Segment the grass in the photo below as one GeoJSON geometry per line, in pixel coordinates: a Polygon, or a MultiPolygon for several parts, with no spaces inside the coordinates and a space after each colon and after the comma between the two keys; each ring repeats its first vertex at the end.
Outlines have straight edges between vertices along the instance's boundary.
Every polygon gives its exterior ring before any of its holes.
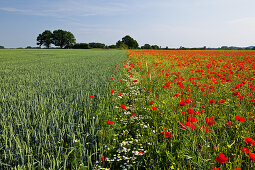
{"type": "Polygon", "coordinates": [[[84,168],[91,168],[103,146],[98,146],[101,134],[98,134],[105,120],[112,117],[114,112],[110,91],[112,87],[110,83],[110,77],[116,78],[118,71],[114,68],[123,62],[126,55],[126,51],[116,50],[27,50],[12,50],[6,49],[0,51],[0,167],[4,169],[16,167],[22,169],[32,168],[33,169],[56,169],[75,168],[79,167],[84,168]],[[95,98],[88,98],[92,94],[95,98]]]}

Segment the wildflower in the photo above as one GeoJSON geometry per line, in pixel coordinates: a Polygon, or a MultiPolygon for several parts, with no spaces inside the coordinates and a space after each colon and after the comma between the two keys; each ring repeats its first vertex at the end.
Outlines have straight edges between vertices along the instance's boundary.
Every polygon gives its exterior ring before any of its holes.
{"type": "Polygon", "coordinates": [[[135,114],[131,113],[130,117],[136,116],[135,115],[135,114]]]}
{"type": "Polygon", "coordinates": [[[112,95],[114,92],[114,90],[111,90],[112,95]]]}
{"type": "Polygon", "coordinates": [[[255,161],[255,154],[250,152],[249,151],[249,155],[251,160],[255,161]]]}
{"type": "Polygon", "coordinates": [[[245,119],[243,117],[237,116],[236,115],[235,120],[238,121],[245,122],[245,119]]]}
{"type": "Polygon", "coordinates": [[[242,151],[245,153],[249,153],[249,149],[245,147],[241,147],[242,151]]]}
{"type": "Polygon", "coordinates": [[[134,82],[137,82],[137,80],[134,80],[134,82]]]}
{"type": "Polygon", "coordinates": [[[251,138],[247,137],[245,137],[244,140],[246,143],[251,145],[255,146],[255,140],[251,138]]]}
{"type": "Polygon", "coordinates": [[[234,91],[232,94],[232,95],[237,96],[241,93],[238,91],[234,91]]]}
{"type": "Polygon", "coordinates": [[[224,154],[220,154],[216,157],[216,161],[220,163],[224,163],[228,160],[227,156],[226,158],[224,154]]]}
{"type": "Polygon", "coordinates": [[[152,107],[152,108],[155,112],[157,109],[157,108],[153,106],[152,107]]]}
{"type": "Polygon", "coordinates": [[[230,128],[231,128],[233,124],[231,123],[233,122],[227,122],[227,127],[230,128]]]}
{"type": "Polygon", "coordinates": [[[210,126],[214,124],[215,122],[214,120],[213,122],[213,117],[206,117],[205,119],[208,127],[209,126],[210,126]]]}
{"type": "Polygon", "coordinates": [[[109,158],[107,157],[102,156],[104,155],[100,155],[101,159],[101,162],[103,162],[109,158]]]}
{"type": "Polygon", "coordinates": [[[195,117],[188,117],[188,121],[191,122],[197,122],[199,120],[195,117]]]}
{"type": "Polygon", "coordinates": [[[89,98],[94,98],[94,96],[93,95],[89,95],[89,98]]]}
{"type": "Polygon", "coordinates": [[[210,131],[209,127],[207,127],[201,126],[200,128],[203,132],[207,133],[211,132],[210,131]]]}
{"type": "Polygon", "coordinates": [[[167,138],[172,138],[172,135],[168,132],[166,130],[164,136],[167,138]]]}
{"type": "Polygon", "coordinates": [[[126,106],[122,104],[120,107],[121,108],[125,110],[126,110],[126,106]]]}
{"type": "Polygon", "coordinates": [[[188,114],[192,115],[194,112],[193,108],[188,108],[187,110],[188,114]]]}
{"type": "Polygon", "coordinates": [[[113,121],[108,120],[107,122],[106,120],[107,124],[108,125],[114,124],[113,123],[113,121]]]}
{"type": "Polygon", "coordinates": [[[111,78],[109,79],[113,80],[115,79],[111,78]]]}
{"type": "Polygon", "coordinates": [[[176,104],[179,104],[177,105],[183,106],[186,104],[184,102],[180,102],[176,104]]]}
{"type": "Polygon", "coordinates": [[[219,168],[213,168],[210,170],[219,170],[219,168]]]}
{"type": "Polygon", "coordinates": [[[218,103],[220,103],[224,104],[225,102],[225,100],[219,100],[218,103]]]}
{"type": "Polygon", "coordinates": [[[153,103],[153,101],[150,101],[149,104],[152,105],[153,103]]]}
{"type": "Polygon", "coordinates": [[[119,92],[118,95],[122,96],[121,95],[123,94],[119,92]]]}
{"type": "Polygon", "coordinates": [[[215,103],[215,99],[211,99],[210,98],[209,103],[215,103]]]}

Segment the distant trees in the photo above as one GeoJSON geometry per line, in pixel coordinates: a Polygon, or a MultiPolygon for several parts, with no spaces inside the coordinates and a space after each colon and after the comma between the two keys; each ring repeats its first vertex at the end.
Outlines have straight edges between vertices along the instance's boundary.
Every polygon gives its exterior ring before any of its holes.
{"type": "Polygon", "coordinates": [[[136,40],[135,40],[131,37],[128,35],[127,35],[121,39],[123,40],[121,41],[119,40],[116,44],[117,47],[123,49],[127,49],[125,48],[131,49],[135,49],[139,48],[139,46],[136,40]]]}
{"type": "Polygon", "coordinates": [[[4,46],[0,46],[0,49],[4,49],[4,46]]]}
{"type": "Polygon", "coordinates": [[[43,45],[47,48],[49,48],[52,42],[52,37],[53,39],[52,34],[53,33],[49,30],[45,30],[43,33],[38,35],[37,40],[37,46],[38,44],[41,48],[41,45],[43,45]]]}
{"type": "Polygon", "coordinates": [[[60,30],[54,30],[53,33],[49,30],[45,30],[43,33],[38,35],[37,40],[37,45],[39,45],[41,47],[43,44],[46,48],[50,48],[50,45],[53,44],[56,46],[59,46],[61,48],[70,48],[73,44],[74,46],[75,41],[75,37],[74,36],[71,32],[59,29],[60,30]]]}
{"type": "Polygon", "coordinates": [[[93,43],[89,43],[89,46],[92,48],[105,48],[106,46],[106,45],[102,43],[98,43],[92,42],[93,43]]]}
{"type": "Polygon", "coordinates": [[[90,49],[91,48],[88,43],[77,43],[75,44],[74,44],[72,48],[77,49],[90,49]]]}
{"type": "Polygon", "coordinates": [[[144,44],[144,46],[141,46],[141,49],[151,49],[151,45],[147,44],[144,44]]]}

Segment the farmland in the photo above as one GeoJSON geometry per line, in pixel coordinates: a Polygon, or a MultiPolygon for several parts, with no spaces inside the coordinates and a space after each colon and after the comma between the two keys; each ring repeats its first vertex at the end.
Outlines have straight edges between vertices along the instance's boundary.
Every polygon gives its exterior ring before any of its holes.
{"type": "Polygon", "coordinates": [[[111,117],[114,112],[111,100],[110,85],[110,77],[117,78],[117,67],[125,58],[127,52],[118,50],[42,50],[0,50],[0,167],[4,169],[14,167],[23,169],[32,168],[38,168],[55,169],[76,167],[80,166],[89,169],[100,151],[101,146],[96,146],[99,142],[98,131],[105,120],[111,117]],[[93,99],[88,96],[93,94],[93,99]]]}
{"type": "Polygon", "coordinates": [[[255,98],[255,52],[249,51],[190,51],[174,50],[170,51],[156,50],[131,50],[125,51],[115,50],[3,50],[0,53],[0,128],[1,132],[0,165],[5,168],[11,167],[28,168],[77,168],[90,169],[94,168],[129,169],[220,169],[255,169],[255,98]]]}

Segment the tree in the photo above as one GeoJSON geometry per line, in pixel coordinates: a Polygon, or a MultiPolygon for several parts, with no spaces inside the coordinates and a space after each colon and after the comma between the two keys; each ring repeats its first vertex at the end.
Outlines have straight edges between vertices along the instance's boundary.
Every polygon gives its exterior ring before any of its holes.
{"type": "Polygon", "coordinates": [[[85,43],[78,43],[74,44],[72,48],[77,49],[90,49],[90,48],[89,44],[85,43]]]}
{"type": "Polygon", "coordinates": [[[152,45],[151,48],[157,50],[160,48],[158,45],[152,45]]]}
{"type": "Polygon", "coordinates": [[[38,44],[41,48],[41,44],[42,45],[46,46],[46,48],[49,48],[51,43],[52,43],[52,32],[48,30],[45,30],[43,33],[38,35],[37,40],[37,46],[38,44]]]}
{"type": "Polygon", "coordinates": [[[55,46],[59,46],[61,48],[69,48],[74,45],[76,40],[75,39],[74,35],[71,32],[62,30],[58,29],[60,30],[54,30],[53,33],[53,37],[52,41],[55,46]]]}
{"type": "Polygon", "coordinates": [[[129,48],[128,45],[124,44],[123,42],[119,40],[116,44],[116,47],[122,49],[128,49],[129,48]]]}
{"type": "Polygon", "coordinates": [[[105,48],[106,46],[106,45],[102,43],[98,43],[92,42],[93,43],[89,43],[89,46],[92,48],[105,48]]]}
{"type": "Polygon", "coordinates": [[[151,49],[151,46],[148,44],[143,44],[145,45],[140,48],[144,49],[151,49]]]}
{"type": "Polygon", "coordinates": [[[135,49],[139,48],[139,46],[136,40],[135,40],[131,37],[128,35],[126,35],[126,36],[122,38],[122,42],[127,45],[129,49],[135,49]]]}
{"type": "Polygon", "coordinates": [[[4,46],[0,46],[0,49],[4,49],[4,46]]]}

